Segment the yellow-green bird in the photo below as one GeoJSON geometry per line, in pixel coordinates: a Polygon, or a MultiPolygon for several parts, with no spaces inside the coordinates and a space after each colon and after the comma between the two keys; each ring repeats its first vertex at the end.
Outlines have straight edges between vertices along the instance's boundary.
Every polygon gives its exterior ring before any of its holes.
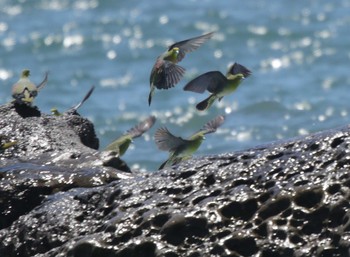
{"type": "Polygon", "coordinates": [[[225,119],[225,116],[220,115],[215,118],[204,125],[202,129],[195,133],[187,139],[182,139],[184,138],[174,136],[166,127],[160,128],[156,131],[155,136],[154,136],[156,144],[160,150],[167,151],[169,152],[169,158],[161,165],[159,169],[173,165],[178,163],[184,160],[191,158],[192,154],[198,149],[205,138],[205,135],[211,133],[215,132],[219,126],[221,126],[225,119]]]}
{"type": "Polygon", "coordinates": [[[121,156],[125,153],[132,142],[134,138],[140,137],[140,136],[151,128],[154,124],[156,120],[156,116],[150,116],[145,120],[141,122],[129,130],[123,135],[115,140],[104,149],[104,151],[114,151],[119,153],[119,156],[121,156]]]}
{"type": "Polygon", "coordinates": [[[8,142],[0,143],[0,151],[7,149],[17,144],[17,141],[10,141],[8,142]]]}
{"type": "Polygon", "coordinates": [[[28,69],[24,69],[21,74],[21,76],[19,80],[13,85],[12,90],[12,96],[15,100],[16,103],[22,104],[31,105],[34,99],[37,95],[40,90],[46,85],[48,77],[48,72],[45,73],[45,76],[42,82],[37,86],[34,84],[29,80],[30,72],[28,69]]]}
{"type": "Polygon", "coordinates": [[[213,36],[214,32],[211,32],[200,36],[177,42],[168,47],[167,51],[157,57],[157,59],[152,69],[150,77],[150,91],[149,95],[148,100],[149,105],[151,105],[152,98],[154,94],[155,88],[160,89],[168,89],[174,87],[178,83],[185,73],[185,69],[177,64],[179,62],[184,58],[186,53],[192,52],[213,36]]]}
{"type": "Polygon", "coordinates": [[[212,94],[207,98],[196,105],[196,108],[201,111],[207,110],[214,102],[217,98],[220,101],[223,97],[230,94],[234,92],[240,84],[243,79],[251,75],[251,71],[239,63],[235,63],[230,66],[225,77],[220,71],[211,71],[203,74],[197,77],[188,83],[184,88],[185,91],[192,91],[198,93],[202,93],[207,90],[212,94]]]}
{"type": "MultiPolygon", "coordinates": [[[[88,92],[86,94],[82,100],[76,105],[72,107],[65,112],[66,114],[73,115],[77,113],[77,111],[91,95],[94,90],[95,87],[93,85],[88,92]]],[[[62,114],[56,109],[58,108],[51,108],[51,111],[52,115],[57,116],[61,116],[62,114]]]]}

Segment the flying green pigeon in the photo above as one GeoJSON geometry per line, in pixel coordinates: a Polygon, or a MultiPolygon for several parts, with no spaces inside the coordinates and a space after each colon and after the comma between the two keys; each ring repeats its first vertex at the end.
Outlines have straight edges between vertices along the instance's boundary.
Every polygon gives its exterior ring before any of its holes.
{"type": "Polygon", "coordinates": [[[42,82],[37,86],[34,84],[29,80],[30,72],[28,69],[26,69],[22,71],[22,73],[20,79],[13,85],[12,90],[12,96],[15,100],[16,103],[22,104],[31,105],[34,99],[37,95],[40,90],[46,85],[48,77],[48,72],[45,73],[45,76],[42,82]]]}
{"type": "MultiPolygon", "coordinates": [[[[93,85],[88,92],[86,94],[82,100],[76,105],[72,107],[64,113],[71,115],[73,115],[77,113],[77,111],[82,105],[91,95],[94,90],[95,87],[93,85]]],[[[55,108],[51,108],[51,111],[52,115],[58,116],[63,115],[55,108]]]]}
{"type": "Polygon", "coordinates": [[[185,69],[177,64],[179,62],[184,58],[186,53],[192,52],[213,36],[214,32],[211,32],[200,36],[177,42],[168,47],[168,50],[159,56],[158,57],[152,69],[150,77],[150,91],[148,100],[149,106],[151,103],[155,88],[160,89],[168,89],[174,87],[178,83],[185,73],[185,69]]]}
{"type": "Polygon", "coordinates": [[[212,94],[210,96],[201,102],[196,105],[196,108],[201,111],[208,109],[213,103],[217,99],[220,101],[223,97],[230,94],[235,91],[240,84],[243,79],[251,75],[251,71],[242,65],[234,63],[228,70],[226,77],[219,71],[211,71],[203,74],[197,77],[188,83],[184,88],[185,91],[192,91],[198,93],[202,93],[206,90],[212,94]]]}
{"type": "Polygon", "coordinates": [[[159,149],[165,151],[169,151],[169,156],[168,160],[161,165],[159,169],[176,164],[184,160],[189,159],[192,155],[200,146],[202,142],[205,138],[205,134],[214,133],[220,125],[221,126],[224,121],[225,117],[220,115],[215,118],[204,125],[202,129],[197,132],[187,139],[184,139],[180,137],[177,137],[170,133],[166,127],[160,128],[156,131],[155,136],[155,141],[159,149]]]}
{"type": "Polygon", "coordinates": [[[150,116],[145,120],[141,122],[129,130],[123,135],[115,140],[110,144],[106,147],[104,151],[115,151],[119,153],[119,156],[122,156],[126,151],[132,142],[133,139],[139,137],[153,126],[156,120],[155,116],[150,116]]]}

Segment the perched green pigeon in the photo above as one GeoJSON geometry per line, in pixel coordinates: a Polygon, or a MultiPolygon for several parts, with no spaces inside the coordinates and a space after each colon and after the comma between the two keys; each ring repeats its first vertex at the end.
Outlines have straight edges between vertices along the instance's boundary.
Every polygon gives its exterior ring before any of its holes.
{"type": "MultiPolygon", "coordinates": [[[[82,100],[76,105],[72,107],[68,110],[67,109],[66,114],[73,115],[77,113],[77,111],[82,105],[91,95],[94,90],[95,87],[93,85],[88,92],[86,94],[82,100]]],[[[56,108],[52,108],[51,111],[52,115],[58,116],[62,115],[56,108]]]]}
{"type": "Polygon", "coordinates": [[[37,95],[40,90],[46,85],[48,77],[48,72],[45,73],[45,76],[42,82],[37,86],[34,84],[29,80],[30,72],[28,69],[26,69],[22,71],[22,73],[20,79],[13,85],[12,90],[12,96],[15,100],[16,103],[22,104],[31,105],[34,99],[37,95]]]}
{"type": "Polygon", "coordinates": [[[160,128],[156,131],[155,136],[154,136],[156,144],[160,150],[167,151],[169,152],[169,156],[168,160],[161,165],[159,169],[173,165],[190,158],[194,152],[198,149],[205,138],[205,135],[211,133],[215,132],[219,126],[221,126],[224,121],[225,117],[220,115],[215,118],[204,125],[202,129],[197,132],[187,139],[184,139],[180,137],[177,137],[170,133],[166,127],[160,128]]]}
{"type": "Polygon", "coordinates": [[[154,124],[156,120],[155,116],[150,116],[145,120],[141,122],[134,127],[129,130],[123,135],[115,140],[104,149],[106,151],[115,151],[119,153],[119,156],[121,156],[125,153],[132,142],[134,138],[140,137],[140,136],[151,128],[154,124]]]}
{"type": "Polygon", "coordinates": [[[206,110],[211,106],[216,99],[221,100],[225,96],[230,94],[234,92],[240,84],[243,79],[251,75],[251,71],[242,65],[235,63],[228,68],[228,71],[225,77],[220,71],[211,71],[203,74],[197,77],[188,83],[184,88],[185,91],[192,91],[198,93],[202,93],[206,90],[212,94],[210,96],[201,102],[196,105],[196,108],[201,111],[206,110]]]}
{"type": "Polygon", "coordinates": [[[12,146],[17,144],[17,141],[10,141],[8,142],[0,143],[0,151],[2,151],[11,147],[12,147],[12,146]]]}
{"type": "Polygon", "coordinates": [[[186,53],[192,52],[213,36],[214,32],[211,32],[200,36],[177,42],[168,47],[168,50],[159,56],[158,57],[152,69],[150,77],[150,91],[148,100],[149,106],[151,103],[155,88],[160,89],[168,89],[174,87],[178,83],[185,73],[185,69],[177,64],[179,62],[184,58],[186,53]]]}

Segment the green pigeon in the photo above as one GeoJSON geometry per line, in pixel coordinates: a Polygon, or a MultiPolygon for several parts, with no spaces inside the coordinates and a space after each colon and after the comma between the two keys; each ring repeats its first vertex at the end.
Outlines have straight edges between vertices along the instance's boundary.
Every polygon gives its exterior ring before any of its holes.
{"type": "Polygon", "coordinates": [[[150,77],[150,91],[148,101],[149,105],[151,105],[152,97],[153,97],[155,88],[160,89],[168,89],[174,87],[178,83],[185,73],[185,69],[177,64],[179,62],[184,58],[186,53],[192,52],[213,36],[214,32],[211,32],[200,36],[177,42],[168,47],[167,51],[166,51],[158,57],[152,69],[150,77]]]}
{"type": "Polygon", "coordinates": [[[17,144],[17,141],[10,141],[8,142],[0,143],[0,151],[2,151],[11,147],[17,144]]]}
{"type": "Polygon", "coordinates": [[[156,120],[155,116],[150,116],[145,120],[141,122],[129,130],[123,135],[115,140],[104,149],[104,151],[115,151],[119,153],[119,156],[121,156],[125,153],[132,142],[134,138],[140,137],[140,136],[151,128],[154,124],[156,120]]]}
{"type": "Polygon", "coordinates": [[[29,80],[30,72],[28,69],[24,69],[21,74],[21,76],[19,80],[13,85],[12,90],[12,96],[15,100],[16,103],[22,104],[31,105],[34,99],[37,95],[40,90],[46,85],[48,77],[48,72],[45,73],[45,76],[42,82],[37,86],[34,84],[29,80]]]}
{"type": "Polygon", "coordinates": [[[198,149],[205,138],[205,135],[211,133],[215,132],[219,126],[221,126],[225,119],[225,116],[220,115],[215,118],[204,125],[202,129],[195,133],[187,139],[182,139],[184,138],[174,136],[166,127],[160,128],[156,131],[155,136],[154,136],[156,144],[160,150],[167,151],[169,152],[169,156],[168,160],[161,165],[159,169],[173,165],[178,163],[184,160],[191,158],[192,154],[198,149]]]}
{"type": "MultiPolygon", "coordinates": [[[[73,115],[77,113],[77,111],[82,105],[91,95],[94,90],[95,87],[93,85],[88,92],[86,94],[82,100],[76,105],[72,107],[64,113],[71,115],[73,115]]],[[[56,109],[58,108],[51,108],[51,111],[52,115],[57,116],[61,116],[62,114],[56,109]]]]}
{"type": "Polygon", "coordinates": [[[188,83],[184,88],[185,91],[192,91],[198,93],[202,93],[206,90],[212,94],[210,96],[196,105],[196,108],[201,111],[207,110],[214,102],[217,98],[220,101],[223,97],[230,94],[234,92],[240,84],[243,79],[251,75],[251,71],[242,65],[237,63],[230,66],[225,77],[220,71],[211,71],[203,74],[197,77],[188,83]]]}
{"type": "Polygon", "coordinates": [[[50,109],[52,115],[57,116],[61,116],[62,114],[63,113],[59,112],[57,108],[54,107],[50,109]]]}

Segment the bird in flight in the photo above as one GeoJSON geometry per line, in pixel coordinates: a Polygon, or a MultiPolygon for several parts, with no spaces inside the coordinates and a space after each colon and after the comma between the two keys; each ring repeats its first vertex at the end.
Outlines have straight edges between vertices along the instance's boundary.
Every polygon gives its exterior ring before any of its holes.
{"type": "Polygon", "coordinates": [[[155,89],[168,89],[174,87],[178,83],[185,73],[185,69],[177,64],[179,62],[184,58],[186,54],[195,50],[201,46],[205,42],[213,36],[214,32],[211,32],[206,34],[185,40],[175,43],[168,47],[167,51],[166,51],[158,57],[152,69],[150,77],[150,91],[149,95],[148,100],[149,105],[151,105],[152,98],[154,94],[155,89]]]}
{"type": "Polygon", "coordinates": [[[207,110],[214,102],[217,98],[220,101],[223,97],[232,93],[235,91],[242,81],[244,79],[251,75],[251,71],[239,63],[235,63],[230,66],[225,77],[220,71],[211,71],[203,74],[197,77],[186,84],[184,88],[185,91],[190,91],[198,93],[203,93],[207,90],[211,93],[210,96],[196,105],[196,108],[201,111],[207,110]]]}
{"type": "Polygon", "coordinates": [[[225,119],[226,118],[221,115],[206,123],[202,128],[187,139],[184,139],[180,137],[174,136],[166,127],[160,128],[156,131],[154,138],[157,146],[160,150],[167,151],[169,152],[169,158],[161,165],[159,169],[173,165],[190,158],[194,152],[198,149],[205,138],[205,135],[211,133],[216,132],[217,128],[221,126],[225,119]]]}
{"type": "Polygon", "coordinates": [[[114,151],[118,153],[120,157],[121,156],[126,152],[133,140],[135,138],[139,137],[153,126],[156,120],[156,116],[150,116],[145,120],[141,122],[126,132],[126,133],[115,140],[105,148],[105,151],[114,151]]]}

